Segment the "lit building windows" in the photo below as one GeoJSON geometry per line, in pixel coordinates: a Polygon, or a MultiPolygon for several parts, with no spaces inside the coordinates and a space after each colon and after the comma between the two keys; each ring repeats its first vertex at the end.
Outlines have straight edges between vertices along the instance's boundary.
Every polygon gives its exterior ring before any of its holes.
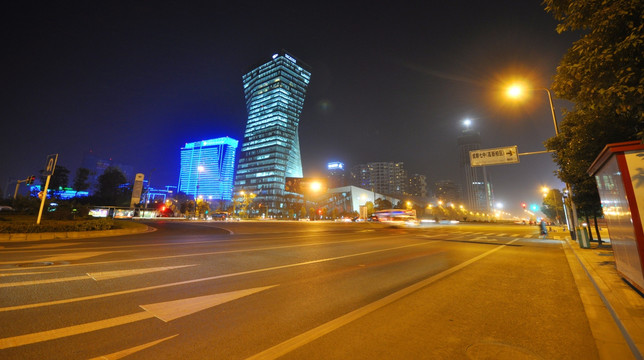
{"type": "Polygon", "coordinates": [[[213,139],[187,143],[181,150],[180,163],[180,171],[178,191],[197,197],[201,196],[208,199],[221,200],[232,200],[234,174],[235,154],[239,141],[226,137],[213,139]]]}
{"type": "Polygon", "coordinates": [[[306,65],[289,54],[282,52],[273,55],[269,61],[251,70],[242,77],[248,117],[235,183],[235,191],[247,190],[256,194],[256,202],[262,203],[268,215],[279,215],[284,203],[284,187],[285,177],[302,177],[302,169],[298,131],[299,119],[311,73],[305,69],[306,65]]]}

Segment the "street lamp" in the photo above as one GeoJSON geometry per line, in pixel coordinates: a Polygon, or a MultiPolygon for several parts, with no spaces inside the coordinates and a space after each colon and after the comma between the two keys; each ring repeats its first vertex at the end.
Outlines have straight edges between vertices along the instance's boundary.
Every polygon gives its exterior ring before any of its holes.
{"type": "MultiPolygon", "coordinates": [[[[570,233],[573,240],[577,240],[576,239],[575,229],[577,228],[577,219],[576,208],[573,201],[572,197],[570,197],[571,211],[571,216],[566,215],[570,221],[568,221],[570,233]]],[[[557,137],[559,134],[559,130],[552,98],[551,91],[547,88],[533,88],[527,90],[543,90],[547,93],[554,126],[555,134],[557,137]]],[[[523,96],[523,94],[525,91],[525,87],[521,84],[515,83],[508,87],[506,93],[508,97],[517,99],[523,96]]],[[[570,185],[566,183],[566,189],[571,193],[570,189],[570,185]]]]}
{"type": "MultiPolygon", "coordinates": [[[[507,89],[506,93],[508,97],[516,99],[522,98],[526,90],[524,86],[520,84],[517,83],[510,85],[507,89]]],[[[552,116],[555,133],[557,135],[559,135],[558,122],[557,124],[556,115],[553,103],[551,92],[548,88],[532,88],[531,90],[541,90],[546,91],[549,101],[550,108],[552,116]]]]}
{"type": "Polygon", "coordinates": [[[195,198],[196,200],[199,196],[199,190],[200,174],[205,171],[205,170],[204,166],[200,165],[197,167],[198,173],[197,182],[196,187],[196,191],[195,198]]]}
{"type": "MultiPolygon", "coordinates": [[[[552,191],[553,195],[553,199],[555,210],[555,212],[556,216],[555,221],[558,221],[558,208],[557,204],[556,195],[554,191],[552,191]]],[[[544,196],[544,198],[547,198],[547,196],[550,191],[551,190],[547,187],[546,186],[542,187],[542,192],[544,196]]]]}

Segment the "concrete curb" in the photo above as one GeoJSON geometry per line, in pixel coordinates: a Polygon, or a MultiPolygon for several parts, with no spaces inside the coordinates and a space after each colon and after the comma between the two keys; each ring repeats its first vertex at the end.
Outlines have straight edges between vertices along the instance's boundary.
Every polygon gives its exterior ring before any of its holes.
{"type": "Polygon", "coordinates": [[[603,305],[608,311],[631,351],[633,358],[638,359],[644,359],[644,298],[626,283],[616,271],[612,249],[608,247],[585,249],[581,249],[577,243],[567,239],[564,247],[571,249],[600,298],[603,305]]]}
{"type": "Polygon", "coordinates": [[[0,234],[0,242],[15,242],[36,241],[62,239],[78,239],[104,237],[127,235],[157,231],[152,227],[148,226],[145,228],[135,228],[110,230],[88,231],[66,232],[27,233],[0,234]]]}

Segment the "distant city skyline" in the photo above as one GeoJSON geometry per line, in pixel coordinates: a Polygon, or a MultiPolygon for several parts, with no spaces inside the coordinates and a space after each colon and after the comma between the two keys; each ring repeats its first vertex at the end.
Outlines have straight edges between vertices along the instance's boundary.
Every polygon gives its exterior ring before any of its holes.
{"type": "MultiPolygon", "coordinates": [[[[554,134],[546,94],[535,93],[524,103],[512,104],[498,96],[499,85],[517,76],[524,76],[536,86],[548,88],[559,61],[580,34],[555,32],[557,22],[539,2],[499,1],[491,2],[469,1],[373,6],[352,2],[343,3],[341,7],[312,3],[265,2],[256,4],[157,1],[153,3],[36,3],[24,2],[12,3],[3,35],[6,49],[2,77],[5,91],[0,109],[5,137],[0,144],[0,184],[5,192],[15,179],[23,179],[41,170],[48,154],[59,154],[58,164],[74,171],[89,150],[100,157],[131,165],[136,173],[144,173],[154,187],[178,183],[179,155],[177,149],[193,139],[210,139],[225,136],[243,140],[247,116],[242,78],[250,65],[284,47],[306,61],[314,74],[302,111],[298,129],[303,176],[325,176],[327,162],[338,160],[350,165],[372,162],[404,162],[407,172],[426,175],[428,182],[459,177],[457,138],[462,120],[469,117],[482,136],[482,148],[518,145],[521,152],[544,150],[543,142],[554,134]],[[269,30],[266,19],[285,19],[272,22],[269,30]]],[[[505,203],[505,209],[520,213],[520,202],[540,202],[540,186],[562,189],[563,185],[555,176],[556,167],[550,155],[523,156],[519,164],[494,167],[495,198],[505,203]]],[[[554,104],[559,120],[564,109],[572,105],[555,97],[554,104]]]]}

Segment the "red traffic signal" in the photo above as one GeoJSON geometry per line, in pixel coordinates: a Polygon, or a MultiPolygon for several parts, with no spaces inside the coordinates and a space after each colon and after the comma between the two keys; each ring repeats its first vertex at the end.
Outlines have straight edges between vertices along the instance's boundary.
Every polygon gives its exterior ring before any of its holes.
{"type": "Polygon", "coordinates": [[[527,205],[525,202],[522,202],[521,205],[523,209],[526,209],[527,205]]]}
{"type": "Polygon", "coordinates": [[[26,185],[30,185],[34,183],[35,180],[35,176],[31,176],[26,179],[26,185]]]}

